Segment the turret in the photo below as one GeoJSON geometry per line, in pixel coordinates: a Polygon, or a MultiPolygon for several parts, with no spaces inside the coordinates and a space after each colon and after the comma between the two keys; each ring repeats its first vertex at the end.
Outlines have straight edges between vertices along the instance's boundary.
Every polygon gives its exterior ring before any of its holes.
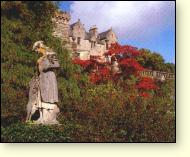
{"type": "Polygon", "coordinates": [[[69,22],[71,18],[70,14],[66,12],[61,11],[57,11],[52,19],[52,21],[54,25],[53,37],[54,36],[60,38],[64,41],[69,41],[69,22]]]}

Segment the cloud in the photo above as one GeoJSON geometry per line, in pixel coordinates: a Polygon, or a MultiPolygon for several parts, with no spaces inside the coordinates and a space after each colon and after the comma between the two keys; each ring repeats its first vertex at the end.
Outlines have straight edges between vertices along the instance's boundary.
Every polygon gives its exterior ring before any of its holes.
{"type": "Polygon", "coordinates": [[[94,25],[98,26],[99,32],[104,31],[112,27],[117,34],[118,38],[122,40],[126,39],[129,40],[135,40],[140,41],[155,35],[161,31],[166,27],[174,25],[175,15],[175,2],[169,1],[89,1],[91,2],[85,1],[73,1],[70,7],[71,14],[72,18],[71,23],[76,22],[79,18],[81,20],[87,30],[94,25]]]}

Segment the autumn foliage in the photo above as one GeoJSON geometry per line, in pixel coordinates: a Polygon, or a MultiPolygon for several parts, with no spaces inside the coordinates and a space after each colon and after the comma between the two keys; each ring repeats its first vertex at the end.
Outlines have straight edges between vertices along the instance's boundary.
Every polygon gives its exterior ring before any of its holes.
{"type": "Polygon", "coordinates": [[[137,48],[132,46],[127,45],[123,45],[123,46],[117,43],[113,43],[115,44],[111,44],[111,46],[106,54],[107,55],[123,54],[128,54],[135,57],[136,56],[140,55],[142,53],[140,52],[139,52],[137,48]]]}
{"type": "Polygon", "coordinates": [[[77,64],[84,68],[86,68],[91,64],[93,63],[89,60],[85,60],[75,59],[73,61],[74,64],[77,64]]]}
{"type": "Polygon", "coordinates": [[[99,68],[97,72],[93,72],[89,74],[90,81],[93,83],[96,83],[101,81],[110,79],[110,69],[109,69],[106,67],[102,67],[100,68],[99,68]]]}
{"type": "Polygon", "coordinates": [[[134,58],[126,58],[122,60],[121,59],[120,65],[124,72],[123,74],[125,75],[129,75],[127,76],[132,75],[137,75],[140,73],[138,72],[144,69],[134,58]]]}
{"type": "Polygon", "coordinates": [[[146,90],[154,90],[158,89],[158,86],[155,85],[154,79],[153,79],[149,77],[143,77],[139,80],[141,81],[136,85],[136,88],[146,90]]]}
{"type": "MultiPolygon", "coordinates": [[[[132,46],[126,45],[123,46],[117,43],[113,44],[112,44],[107,53],[104,54],[107,58],[108,56],[115,57],[118,63],[121,73],[120,73],[118,78],[123,77],[126,79],[130,78],[131,74],[138,78],[138,82],[135,87],[135,88],[139,90],[139,96],[147,98],[151,97],[150,96],[148,92],[152,90],[156,90],[158,88],[155,84],[155,83],[154,79],[147,77],[141,77],[139,74],[140,70],[141,71],[146,69],[135,59],[139,56],[144,54],[136,48],[132,46]]],[[[80,65],[84,70],[88,69],[88,73],[89,79],[91,82],[95,84],[100,83],[104,81],[109,80],[113,81],[114,78],[117,78],[111,72],[111,67],[109,62],[106,62],[102,64],[95,60],[86,60],[74,59],[72,63],[80,65]]]]}

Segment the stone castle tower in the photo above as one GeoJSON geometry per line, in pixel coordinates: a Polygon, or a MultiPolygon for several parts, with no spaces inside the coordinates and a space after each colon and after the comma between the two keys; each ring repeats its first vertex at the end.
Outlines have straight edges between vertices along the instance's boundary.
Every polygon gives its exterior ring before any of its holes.
{"type": "Polygon", "coordinates": [[[52,23],[53,21],[54,27],[53,36],[57,37],[61,39],[63,40],[61,41],[68,42],[69,42],[69,28],[70,30],[69,22],[71,18],[70,14],[66,12],[60,11],[59,12],[55,12],[55,16],[52,19],[52,23]]]}

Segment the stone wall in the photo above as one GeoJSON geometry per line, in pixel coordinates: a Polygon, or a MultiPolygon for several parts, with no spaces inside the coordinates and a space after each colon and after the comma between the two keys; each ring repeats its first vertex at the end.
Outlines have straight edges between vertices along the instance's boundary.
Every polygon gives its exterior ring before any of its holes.
{"type": "Polygon", "coordinates": [[[85,39],[85,28],[84,27],[80,22],[79,20],[76,25],[75,25],[71,28],[70,29],[72,36],[73,37],[74,37],[76,41],[78,36],[79,37],[82,39],[85,39]]]}
{"type": "Polygon", "coordinates": [[[108,41],[109,46],[112,42],[113,43],[117,42],[117,38],[116,34],[112,31],[110,31],[107,36],[108,40],[108,41]]]}
{"type": "Polygon", "coordinates": [[[149,70],[145,70],[140,72],[141,76],[145,76],[153,78],[158,79],[163,81],[167,79],[175,79],[175,74],[171,73],[164,72],[158,71],[149,70]]]}

